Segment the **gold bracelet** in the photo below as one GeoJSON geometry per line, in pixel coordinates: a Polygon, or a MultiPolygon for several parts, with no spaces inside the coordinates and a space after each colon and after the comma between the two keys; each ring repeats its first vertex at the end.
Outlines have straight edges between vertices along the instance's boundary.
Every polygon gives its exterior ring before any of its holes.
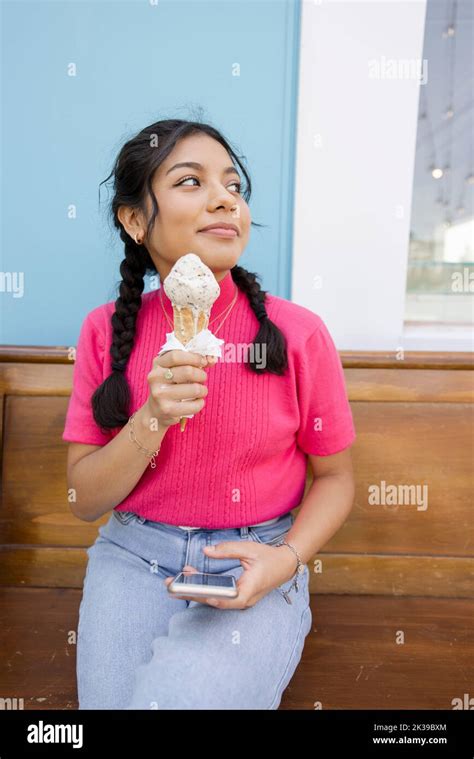
{"type": "Polygon", "coordinates": [[[156,451],[149,450],[141,445],[137,439],[135,435],[134,429],[134,425],[135,413],[133,413],[129,419],[128,422],[130,426],[129,435],[130,440],[136,444],[138,448],[144,452],[151,460],[151,468],[156,468],[155,458],[158,454],[161,448],[161,444],[156,451]]]}

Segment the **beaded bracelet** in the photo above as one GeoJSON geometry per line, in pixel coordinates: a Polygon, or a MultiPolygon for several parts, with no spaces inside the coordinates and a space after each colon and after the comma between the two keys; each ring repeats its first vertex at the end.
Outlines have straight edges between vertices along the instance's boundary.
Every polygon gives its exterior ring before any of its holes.
{"type": "Polygon", "coordinates": [[[129,419],[128,422],[130,426],[129,435],[130,440],[136,444],[138,448],[144,452],[151,460],[151,468],[156,468],[155,458],[158,454],[160,450],[161,446],[155,451],[149,450],[141,445],[137,439],[135,435],[134,428],[134,423],[135,413],[133,413],[129,419]]]}

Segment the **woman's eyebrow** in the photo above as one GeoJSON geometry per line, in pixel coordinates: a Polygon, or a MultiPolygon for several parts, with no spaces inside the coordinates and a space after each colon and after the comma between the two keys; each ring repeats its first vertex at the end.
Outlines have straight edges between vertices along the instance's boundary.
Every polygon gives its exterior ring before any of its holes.
{"type": "MultiPolygon", "coordinates": [[[[197,170],[203,171],[204,167],[200,163],[194,162],[182,162],[174,165],[167,171],[165,176],[169,174],[172,171],[179,168],[188,167],[193,168],[197,170]]],[[[233,166],[228,166],[223,170],[223,174],[236,173],[239,177],[240,175],[237,169],[233,166]]]]}

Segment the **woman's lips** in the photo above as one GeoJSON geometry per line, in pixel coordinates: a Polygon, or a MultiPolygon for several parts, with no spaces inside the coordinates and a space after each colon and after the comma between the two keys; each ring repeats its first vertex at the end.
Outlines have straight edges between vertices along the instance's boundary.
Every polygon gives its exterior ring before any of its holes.
{"type": "Polygon", "coordinates": [[[236,237],[237,233],[234,229],[220,228],[214,228],[207,230],[201,230],[200,233],[216,236],[230,238],[236,237]]]}

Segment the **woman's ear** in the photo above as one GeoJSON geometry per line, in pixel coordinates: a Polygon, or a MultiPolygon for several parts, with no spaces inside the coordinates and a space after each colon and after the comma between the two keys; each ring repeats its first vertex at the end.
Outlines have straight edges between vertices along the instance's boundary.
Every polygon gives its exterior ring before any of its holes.
{"type": "Polygon", "coordinates": [[[120,206],[117,212],[118,218],[127,233],[134,239],[143,237],[144,233],[141,222],[137,214],[136,209],[128,206],[120,206]]]}

